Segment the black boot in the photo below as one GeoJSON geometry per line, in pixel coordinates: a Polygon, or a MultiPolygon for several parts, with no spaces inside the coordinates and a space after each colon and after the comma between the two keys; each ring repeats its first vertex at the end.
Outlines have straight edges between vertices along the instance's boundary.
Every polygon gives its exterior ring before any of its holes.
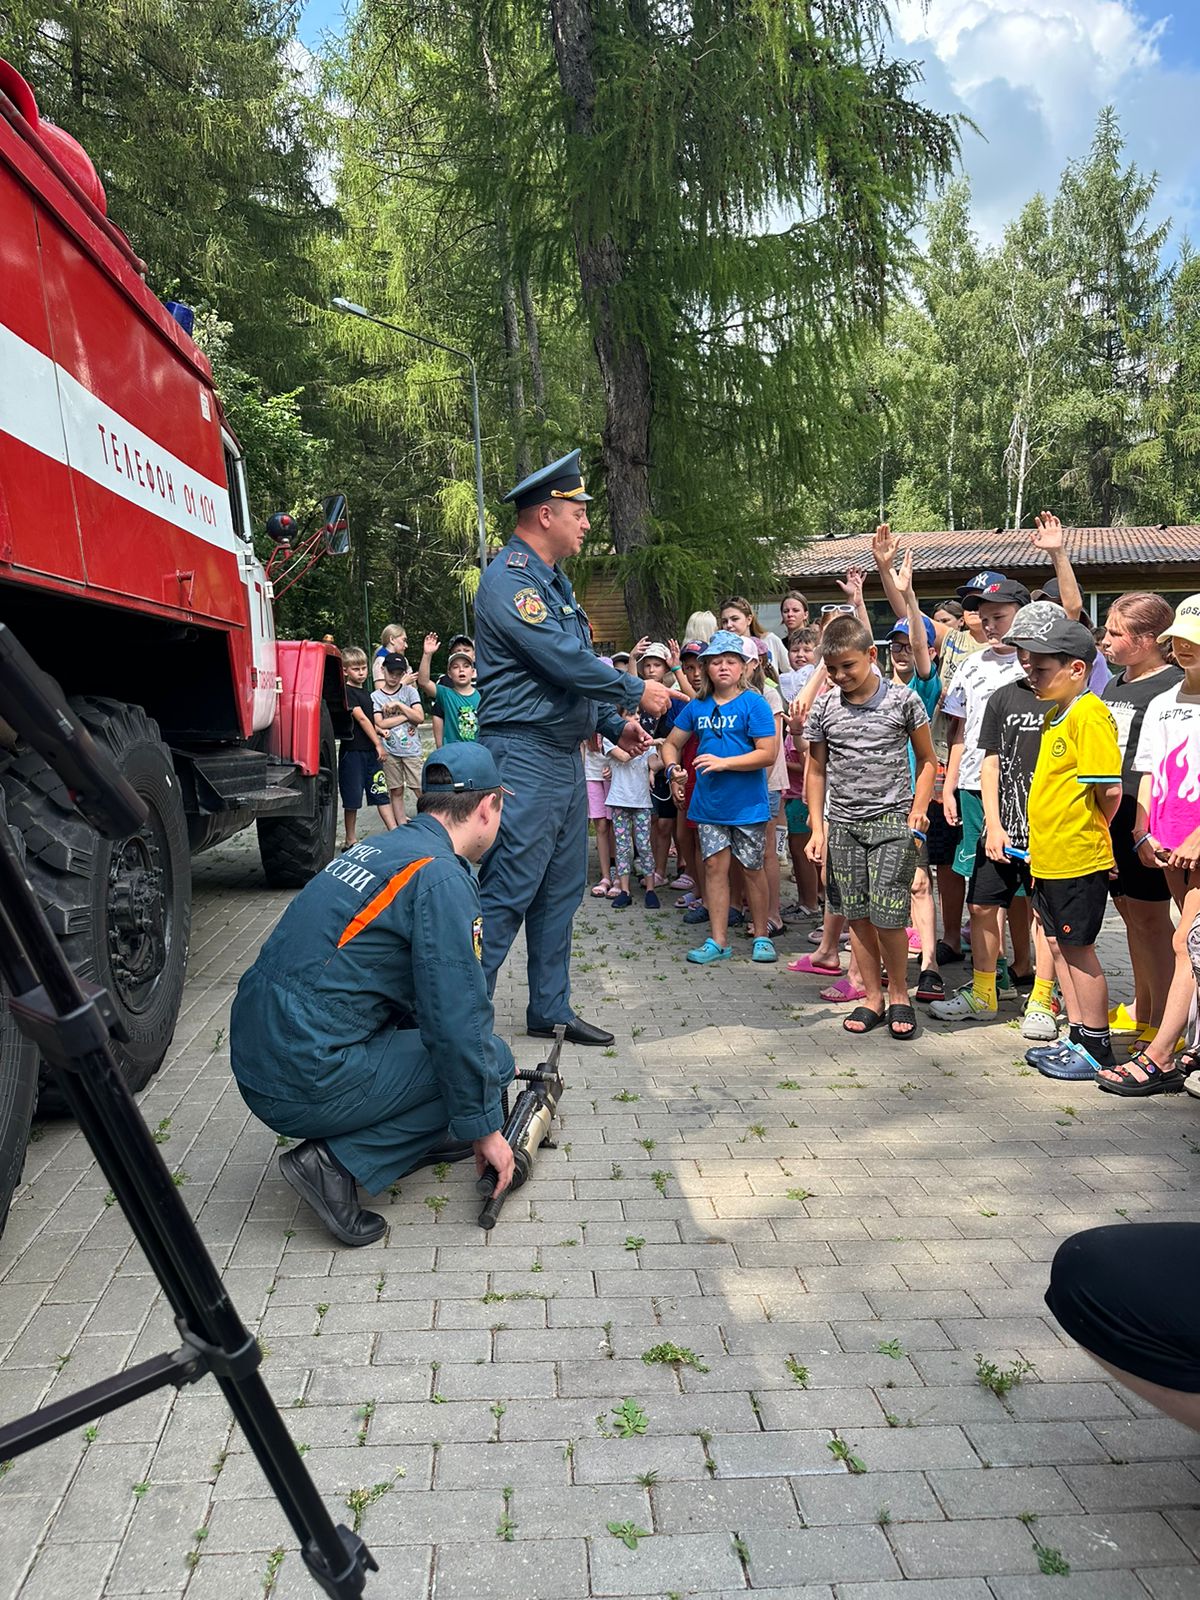
{"type": "Polygon", "coordinates": [[[320,1140],[308,1140],[279,1156],[279,1169],[283,1178],[309,1205],[333,1235],[347,1246],[356,1247],[372,1244],[382,1237],[387,1227],[382,1216],[359,1207],[357,1196],[357,1184],[336,1163],[326,1145],[320,1140]]]}
{"type": "MultiPolygon", "coordinates": [[[[565,1025],[565,1042],[578,1045],[599,1046],[607,1046],[614,1044],[614,1035],[598,1026],[588,1023],[577,1017],[572,1017],[565,1025]]],[[[540,1027],[527,1027],[527,1034],[532,1037],[549,1038],[554,1037],[554,1025],[540,1027]]]]}

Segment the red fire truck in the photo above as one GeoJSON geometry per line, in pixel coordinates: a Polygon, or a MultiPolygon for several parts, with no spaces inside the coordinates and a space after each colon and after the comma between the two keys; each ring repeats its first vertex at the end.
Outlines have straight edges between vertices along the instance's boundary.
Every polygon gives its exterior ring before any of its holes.
{"type": "MultiPolygon", "coordinates": [[[[63,687],[78,714],[147,802],[151,818],[141,832],[116,845],[99,839],[76,815],[51,771],[0,726],[0,807],[24,847],[28,873],[77,971],[110,989],[127,1037],[117,1048],[131,1087],[144,1086],[163,1059],[177,1019],[186,965],[190,919],[190,855],[255,821],[267,882],[277,886],[300,885],[332,858],[336,824],[335,737],[346,717],[340,658],[331,644],[275,640],[271,583],[253,548],[240,449],[223,414],[208,361],[184,329],[187,308],[164,308],[145,285],[142,264],[106,213],[104,189],[86,153],[66,132],[42,120],[27,82],[0,60],[0,616],[63,687]]],[[[10,1025],[0,1028],[0,1226],[18,1175],[37,1087],[37,1069],[10,1025]]],[[[315,533],[299,551],[283,542],[288,566],[346,546],[344,501],[335,496],[315,533]]],[[[291,518],[271,519],[286,535],[291,518]]]]}

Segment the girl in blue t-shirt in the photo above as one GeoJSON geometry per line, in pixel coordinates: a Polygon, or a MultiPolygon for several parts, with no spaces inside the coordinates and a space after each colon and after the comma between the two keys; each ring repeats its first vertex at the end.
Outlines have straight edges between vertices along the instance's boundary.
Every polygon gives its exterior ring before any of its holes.
{"type": "MultiPolygon", "coordinates": [[[[697,826],[700,853],[704,863],[704,894],[710,922],[710,936],[687,956],[688,961],[701,965],[732,958],[732,948],[726,943],[728,932],[731,855],[742,866],[754,927],[766,928],[768,891],[763,865],[769,807],[766,776],[775,756],[778,740],[774,714],[763,696],[743,686],[748,660],[740,637],[722,630],[714,635],[699,657],[705,681],[699,696],[682,707],[662,752],[677,805],[684,801],[685,771],[677,762],[691,734],[697,737],[696,784],[687,815],[697,826]]],[[[755,938],[751,958],[760,962],[775,962],[777,953],[769,937],[755,938]]]]}

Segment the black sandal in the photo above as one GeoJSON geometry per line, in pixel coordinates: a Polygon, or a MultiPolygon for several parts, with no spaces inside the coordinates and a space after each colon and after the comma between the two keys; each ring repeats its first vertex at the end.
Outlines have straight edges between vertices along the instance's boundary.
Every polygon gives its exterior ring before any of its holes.
{"type": "Polygon", "coordinates": [[[892,1038],[903,1041],[911,1040],[915,1037],[917,1020],[915,1011],[911,1004],[889,1004],[885,1013],[889,1032],[892,1038]],[[908,1031],[901,1032],[897,1031],[896,1023],[910,1023],[908,1031]]]}
{"type": "Polygon", "coordinates": [[[920,973],[915,992],[915,998],[921,1002],[929,1002],[946,999],[945,983],[940,973],[932,969],[926,969],[920,973]]]}
{"type": "Polygon", "coordinates": [[[864,1006],[857,1006],[843,1020],[843,1030],[857,1037],[868,1033],[885,1022],[886,1013],[877,1013],[864,1006]],[[850,1023],[860,1023],[861,1027],[851,1027],[850,1023]]]}
{"type": "Polygon", "coordinates": [[[1103,1069],[1112,1072],[1119,1081],[1115,1082],[1098,1075],[1095,1080],[1097,1087],[1104,1092],[1123,1097],[1141,1097],[1181,1091],[1187,1074],[1177,1063],[1165,1069],[1153,1061],[1144,1047],[1135,1051],[1127,1062],[1103,1069]],[[1135,1066],[1149,1075],[1140,1081],[1131,1074],[1130,1068],[1135,1066]]]}

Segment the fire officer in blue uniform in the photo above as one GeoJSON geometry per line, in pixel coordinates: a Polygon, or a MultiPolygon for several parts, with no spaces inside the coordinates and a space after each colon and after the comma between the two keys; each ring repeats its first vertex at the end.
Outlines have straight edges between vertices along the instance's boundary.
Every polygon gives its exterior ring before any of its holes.
{"type": "Polygon", "coordinates": [[[483,573],[475,608],[478,687],[481,695],[479,739],[494,756],[503,781],[514,793],[504,810],[497,842],[483,860],[480,879],[484,934],[483,970],[490,990],[523,921],[525,926],[528,967],[527,1029],[533,1036],[550,1037],[556,1024],[565,1023],[568,1042],[607,1046],[614,1035],[575,1016],[570,1006],[571,923],[587,882],[587,805],[579,745],[597,730],[632,754],[642,751],[650,741],[636,720],[627,721],[617,708],[663,715],[677,692],[606,665],[594,653],[589,624],[559,563],[579,552],[589,527],[578,449],[525,479],[503,497],[517,510],[516,532],[483,573]]]}
{"type": "Polygon", "coordinates": [[[274,1131],[306,1141],[279,1157],[280,1172],[340,1241],[352,1247],[372,1243],[386,1231],[383,1217],[359,1207],[356,1184],[375,1194],[432,1156],[453,1160],[474,1153],[478,1170],[494,1165],[505,1189],[511,1179],[514,1155],[503,1136],[502,1094],[513,1075],[513,1052],[493,1031],[494,1013],[481,965],[482,940],[478,889],[470,868],[495,841],[504,798],[494,760],[479,744],[461,742],[434,752],[424,768],[417,816],[406,827],[374,836],[335,859],[296,896],[238,987],[232,1011],[230,1042],[233,1073],[249,1109],[274,1131]]]}

